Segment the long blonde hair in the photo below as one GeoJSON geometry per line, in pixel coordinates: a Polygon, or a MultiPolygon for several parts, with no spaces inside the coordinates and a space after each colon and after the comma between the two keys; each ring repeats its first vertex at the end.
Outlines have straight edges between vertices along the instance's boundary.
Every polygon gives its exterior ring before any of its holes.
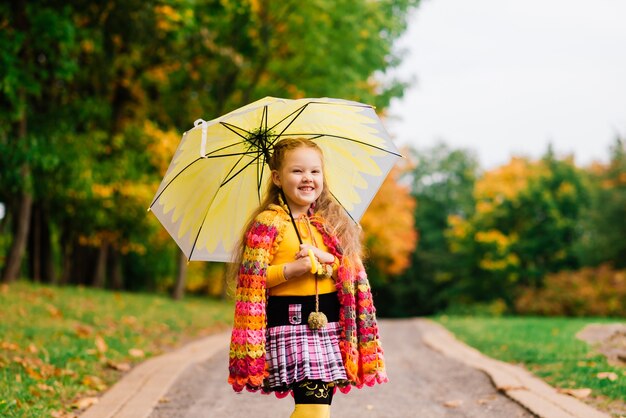
{"type": "MultiPolygon", "coordinates": [[[[324,219],[324,224],[328,233],[337,237],[341,246],[343,257],[348,259],[352,265],[357,265],[362,256],[361,229],[359,225],[350,218],[344,209],[331,194],[327,184],[324,168],[324,157],[321,148],[314,142],[306,138],[285,138],[274,144],[273,153],[268,161],[269,169],[274,170],[280,170],[285,159],[287,153],[301,147],[313,149],[319,152],[322,161],[323,189],[315,204],[314,213],[324,219]]],[[[270,177],[264,199],[259,206],[253,213],[247,223],[242,236],[236,248],[236,254],[231,275],[236,275],[243,257],[243,249],[245,241],[245,235],[251,227],[256,217],[271,204],[280,204],[279,196],[281,189],[273,183],[270,177]]]]}

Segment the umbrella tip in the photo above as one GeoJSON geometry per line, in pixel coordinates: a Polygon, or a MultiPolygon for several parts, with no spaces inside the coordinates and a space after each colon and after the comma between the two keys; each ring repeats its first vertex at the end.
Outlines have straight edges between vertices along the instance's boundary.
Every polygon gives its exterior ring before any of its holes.
{"type": "Polygon", "coordinates": [[[150,212],[151,210],[150,206],[148,209],[147,207],[147,212],[150,212]]]}

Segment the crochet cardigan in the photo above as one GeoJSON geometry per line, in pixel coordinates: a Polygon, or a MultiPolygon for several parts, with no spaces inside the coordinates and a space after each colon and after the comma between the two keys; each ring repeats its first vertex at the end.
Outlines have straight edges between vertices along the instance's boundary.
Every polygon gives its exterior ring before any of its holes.
{"type": "MultiPolygon", "coordinates": [[[[238,272],[234,319],[229,356],[229,382],[235,391],[240,392],[244,388],[253,391],[261,390],[266,391],[264,380],[268,375],[265,358],[267,289],[265,285],[266,281],[266,271],[282,238],[286,227],[291,224],[289,216],[282,207],[272,204],[264,211],[258,215],[244,237],[243,259],[238,272]]],[[[343,392],[348,392],[352,386],[359,388],[389,381],[386,373],[370,286],[362,264],[352,267],[347,260],[342,257],[341,249],[337,238],[327,233],[322,223],[318,220],[312,219],[311,223],[319,230],[330,253],[340,260],[336,282],[337,293],[340,304],[340,323],[342,330],[339,344],[349,384],[339,389],[343,392]]]]}

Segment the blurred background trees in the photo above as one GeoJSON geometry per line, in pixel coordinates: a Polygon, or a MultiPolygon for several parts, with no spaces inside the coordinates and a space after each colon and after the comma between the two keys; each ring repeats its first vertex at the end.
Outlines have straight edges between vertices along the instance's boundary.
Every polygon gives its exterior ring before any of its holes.
{"type": "MultiPolygon", "coordinates": [[[[190,292],[219,295],[225,293],[221,264],[187,262],[165,231],[146,210],[182,135],[198,117],[210,119],[266,95],[291,98],[331,96],[374,104],[383,115],[392,98],[401,96],[406,83],[392,76],[401,54],[393,44],[404,31],[408,12],[419,0],[347,1],[341,0],[283,1],[174,0],[117,2],[18,0],[0,4],[0,202],[6,211],[0,222],[0,267],[5,283],[21,278],[57,284],[75,284],[129,290],[190,292]]],[[[539,161],[516,156],[503,166],[483,170],[470,150],[452,149],[443,143],[406,150],[407,163],[391,172],[363,219],[364,238],[369,251],[367,263],[380,314],[391,316],[420,315],[477,305],[501,312],[580,314],[586,312],[616,314],[615,302],[602,302],[610,292],[620,297],[626,260],[626,154],[623,138],[617,138],[608,153],[607,162],[580,168],[571,157],[556,156],[549,148],[539,161]],[[558,290],[569,284],[568,290],[591,297],[576,297],[558,290]]]]}
{"type": "MultiPolygon", "coordinates": [[[[405,83],[386,74],[401,62],[393,44],[405,29],[407,13],[418,0],[352,1],[316,0],[307,2],[283,1],[145,1],[107,2],[17,1],[0,5],[0,46],[2,99],[0,103],[0,201],[6,208],[6,216],[0,220],[0,265],[5,283],[24,276],[36,281],[138,290],[170,290],[188,274],[188,287],[196,291],[221,292],[206,276],[219,276],[219,269],[205,263],[192,263],[187,271],[186,261],[155,219],[145,212],[183,132],[200,116],[208,120],[266,95],[294,98],[324,96],[338,97],[371,103],[383,111],[393,97],[401,95],[405,83]]],[[[384,251],[378,251],[372,260],[390,258],[384,251]]],[[[410,222],[411,205],[404,209],[410,222]]],[[[401,260],[393,260],[396,271],[401,260]]]]}

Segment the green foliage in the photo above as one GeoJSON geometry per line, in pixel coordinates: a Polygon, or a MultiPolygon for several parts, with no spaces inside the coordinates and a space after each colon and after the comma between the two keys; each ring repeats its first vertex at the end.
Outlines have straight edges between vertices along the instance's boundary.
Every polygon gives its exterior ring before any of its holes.
{"type": "Polygon", "coordinates": [[[463,294],[464,290],[461,286],[454,283],[455,278],[470,274],[465,271],[467,264],[462,256],[451,255],[445,233],[449,216],[454,215],[469,217],[473,210],[473,198],[472,193],[478,168],[478,164],[474,156],[466,150],[452,149],[443,144],[439,144],[425,150],[411,150],[410,158],[415,166],[407,178],[411,185],[412,194],[417,202],[415,213],[415,225],[419,237],[417,247],[413,254],[410,267],[402,274],[386,284],[377,286],[376,290],[380,296],[376,299],[378,312],[384,316],[398,316],[421,315],[434,312],[446,306],[448,300],[463,294]]]}
{"type": "Polygon", "coordinates": [[[226,328],[231,319],[233,305],[208,299],[189,298],[183,302],[176,302],[161,296],[100,291],[81,287],[49,287],[18,282],[10,286],[3,286],[0,291],[0,304],[4,307],[0,313],[0,414],[4,417],[52,416],[52,411],[71,410],[71,404],[78,399],[104,390],[120,378],[126,367],[180,345],[192,338],[202,336],[226,328]]]}
{"type": "Polygon", "coordinates": [[[626,221],[626,159],[626,145],[622,139],[617,138],[610,150],[610,159],[608,165],[595,164],[588,170],[592,196],[590,208],[586,212],[581,226],[582,232],[582,238],[577,248],[578,255],[584,265],[596,266],[601,263],[611,263],[615,268],[626,269],[626,221]]]}
{"type": "Polygon", "coordinates": [[[574,337],[584,326],[593,323],[608,323],[616,321],[600,318],[573,319],[565,318],[501,317],[497,318],[450,316],[441,316],[435,319],[451,331],[461,340],[488,356],[507,362],[523,364],[528,370],[557,388],[592,388],[591,400],[602,402],[602,396],[616,401],[623,400],[626,393],[626,383],[622,368],[608,364],[605,357],[597,353],[586,343],[574,337]],[[612,372],[617,374],[618,379],[614,381],[598,378],[598,373],[612,372]]]}

